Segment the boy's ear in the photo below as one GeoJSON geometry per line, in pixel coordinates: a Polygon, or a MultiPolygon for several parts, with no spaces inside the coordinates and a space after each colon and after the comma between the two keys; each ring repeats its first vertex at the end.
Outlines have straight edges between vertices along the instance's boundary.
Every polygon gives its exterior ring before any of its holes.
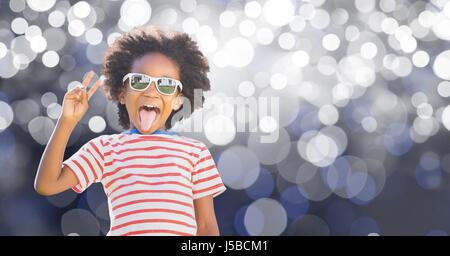
{"type": "Polygon", "coordinates": [[[176,111],[181,107],[183,102],[183,98],[181,94],[179,95],[177,95],[175,99],[172,102],[172,108],[175,112],[176,111]]]}
{"type": "Polygon", "coordinates": [[[119,94],[119,98],[118,96],[120,104],[125,105],[125,93],[122,89],[120,93],[119,94]]]}

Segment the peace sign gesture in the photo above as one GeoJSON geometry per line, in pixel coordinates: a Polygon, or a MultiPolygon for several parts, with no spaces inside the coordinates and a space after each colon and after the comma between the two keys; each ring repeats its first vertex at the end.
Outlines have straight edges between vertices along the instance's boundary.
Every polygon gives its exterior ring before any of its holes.
{"type": "Polygon", "coordinates": [[[61,116],[60,117],[64,122],[68,122],[76,125],[81,119],[88,110],[88,101],[96,91],[102,83],[102,79],[97,80],[93,86],[87,91],[87,87],[93,77],[95,73],[91,70],[86,77],[80,85],[67,92],[64,97],[61,116]]]}

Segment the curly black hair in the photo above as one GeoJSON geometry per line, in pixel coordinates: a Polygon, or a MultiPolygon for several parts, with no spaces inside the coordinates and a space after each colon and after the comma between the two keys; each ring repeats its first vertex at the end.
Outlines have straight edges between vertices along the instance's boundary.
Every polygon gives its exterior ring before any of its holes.
{"type": "MultiPolygon", "coordinates": [[[[119,100],[119,96],[125,85],[122,80],[125,75],[130,72],[133,62],[138,58],[150,53],[159,53],[163,54],[176,62],[179,66],[180,78],[183,88],[182,94],[189,100],[191,106],[189,116],[197,108],[203,106],[204,100],[203,94],[200,106],[198,102],[194,107],[194,89],[201,89],[201,92],[210,90],[210,82],[207,73],[209,70],[208,60],[199,49],[197,44],[188,34],[176,31],[168,30],[164,31],[157,27],[153,26],[142,26],[133,29],[115,40],[111,47],[106,50],[103,63],[102,72],[105,77],[103,89],[104,89],[109,99],[117,102],[119,119],[120,125],[125,129],[130,129],[130,120],[125,105],[121,104],[119,100]]],[[[183,106],[177,110],[172,112],[165,124],[167,129],[172,128],[171,121],[173,116],[179,111],[183,111],[183,106]]]]}

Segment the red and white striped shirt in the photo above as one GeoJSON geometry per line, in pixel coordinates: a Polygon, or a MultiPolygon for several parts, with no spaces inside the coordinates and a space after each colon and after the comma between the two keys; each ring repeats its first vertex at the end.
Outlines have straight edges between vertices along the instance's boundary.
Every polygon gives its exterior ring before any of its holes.
{"type": "Polygon", "coordinates": [[[217,196],[226,190],[209,150],[202,142],[181,136],[168,134],[115,134],[100,136],[91,140],[62,164],[69,166],[78,179],[78,184],[72,188],[75,192],[80,193],[96,182],[101,182],[108,199],[109,213],[111,221],[111,226],[108,235],[195,235],[197,230],[193,201],[208,195],[217,196]]]}

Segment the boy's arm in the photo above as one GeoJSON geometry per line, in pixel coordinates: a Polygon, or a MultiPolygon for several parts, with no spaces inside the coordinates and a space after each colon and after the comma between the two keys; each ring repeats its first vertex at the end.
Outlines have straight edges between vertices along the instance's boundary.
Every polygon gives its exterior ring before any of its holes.
{"type": "Polygon", "coordinates": [[[47,196],[59,193],[66,190],[71,187],[76,185],[78,181],[74,173],[67,167],[62,168],[62,165],[65,149],[70,136],[74,128],[84,115],[88,108],[88,101],[101,83],[100,78],[88,92],[82,90],[88,87],[87,86],[93,77],[94,73],[90,72],[86,77],[81,86],[77,87],[70,91],[64,96],[62,112],[50,139],[47,145],[40,162],[35,180],[34,187],[39,194],[47,196]]]}
{"type": "Polygon", "coordinates": [[[194,200],[194,204],[196,220],[197,224],[197,236],[216,236],[220,235],[218,226],[217,221],[215,215],[213,200],[213,196],[211,195],[194,200]]]}

